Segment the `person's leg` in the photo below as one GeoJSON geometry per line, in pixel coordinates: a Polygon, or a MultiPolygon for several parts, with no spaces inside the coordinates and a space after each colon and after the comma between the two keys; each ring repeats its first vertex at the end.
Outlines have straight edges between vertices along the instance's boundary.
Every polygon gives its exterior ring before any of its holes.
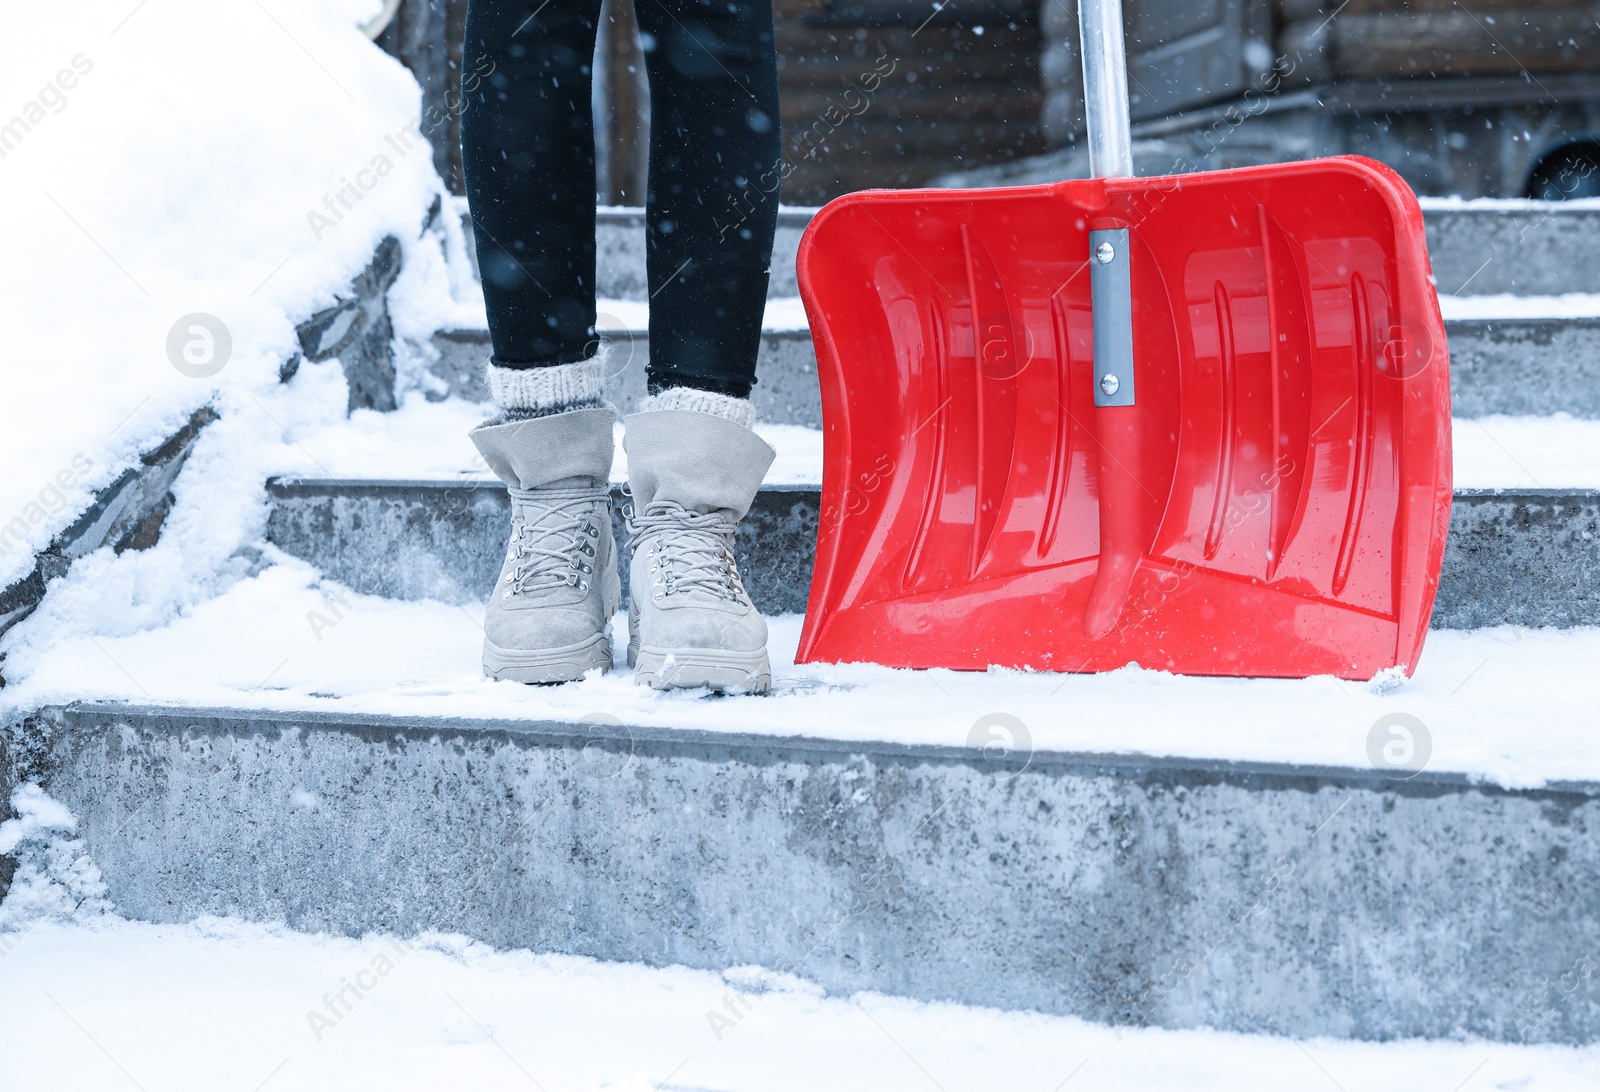
{"type": "Polygon", "coordinates": [[[473,431],[470,436],[490,467],[509,487],[512,511],[510,540],[502,569],[490,596],[484,622],[483,669],[490,677],[534,683],[567,681],[612,664],[607,626],[620,603],[609,489],[615,410],[601,400],[601,368],[595,357],[595,182],[590,69],[601,0],[470,0],[465,55],[493,65],[466,100],[463,128],[464,162],[493,350],[486,377],[500,416],[473,431]]]}
{"type": "Polygon", "coordinates": [[[532,393],[515,377],[495,373],[582,362],[595,355],[595,154],[591,99],[593,57],[601,0],[469,0],[464,55],[474,59],[474,67],[493,65],[466,98],[462,126],[463,162],[493,350],[491,381],[505,380],[513,396],[532,393]]]}
{"type": "Polygon", "coordinates": [[[728,690],[764,691],[771,685],[766,626],[743,587],[732,552],[738,524],[749,508],[775,452],[750,429],[755,414],[748,398],[754,379],[777,208],[780,167],[776,73],[770,0],[638,0],[639,21],[646,34],[652,107],[648,210],[648,269],[651,288],[649,398],[625,423],[633,506],[626,511],[632,535],[629,658],[638,679],[658,688],[706,686],[728,690]]]}
{"type": "Polygon", "coordinates": [[[646,42],[651,111],[647,212],[647,257],[650,292],[650,393],[683,387],[748,399],[755,371],[779,198],[780,154],[778,94],[771,0],[636,0],[638,17],[646,42]]]}

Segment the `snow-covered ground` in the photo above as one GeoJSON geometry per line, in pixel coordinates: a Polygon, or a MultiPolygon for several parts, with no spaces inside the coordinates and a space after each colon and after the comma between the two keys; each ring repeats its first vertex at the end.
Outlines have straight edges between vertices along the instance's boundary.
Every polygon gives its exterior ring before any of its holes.
{"type": "Polygon", "coordinates": [[[1561,412],[1547,417],[1492,416],[1481,418],[1457,418],[1453,423],[1454,484],[1458,488],[1600,488],[1600,421],[1576,418],[1561,412]]]}
{"type": "Polygon", "coordinates": [[[8,4],[0,42],[0,188],[5,260],[0,263],[0,329],[4,329],[4,395],[0,403],[0,524],[11,536],[0,547],[0,587],[29,571],[35,551],[71,522],[97,490],[167,437],[220,390],[260,391],[276,385],[278,366],[298,348],[293,327],[344,291],[386,234],[398,237],[407,250],[396,321],[447,319],[474,290],[460,249],[451,281],[438,243],[417,241],[425,212],[443,189],[418,126],[419,88],[407,70],[370,43],[356,25],[377,11],[380,0],[283,0],[219,4],[205,0],[84,0],[70,4],[8,4]]]}
{"type": "MultiPolygon", "coordinates": [[[[1350,683],[1326,677],[1304,680],[1201,679],[1130,668],[1102,675],[896,670],[873,665],[794,665],[802,619],[792,615],[771,619],[774,693],[763,697],[709,697],[703,692],[659,693],[635,684],[617,647],[617,670],[556,688],[484,680],[479,663],[482,608],[361,596],[327,583],[306,563],[282,557],[279,563],[154,628],[115,636],[93,618],[97,600],[92,587],[65,588],[52,605],[58,636],[13,646],[8,663],[18,679],[2,693],[19,708],[84,699],[187,705],[378,713],[408,716],[573,721],[598,712],[627,724],[963,746],[981,718],[998,711],[1021,719],[1029,738],[1017,744],[1039,750],[1162,755],[1369,767],[1368,739],[1378,718],[1395,711],[1420,717],[1431,739],[1430,770],[1459,771],[1513,786],[1565,779],[1600,780],[1600,736],[1594,732],[1594,710],[1600,706],[1600,630],[1501,629],[1431,633],[1416,675],[1408,682],[1350,683]]],[[[613,640],[625,641],[626,619],[618,615],[613,640]]]]}
{"type": "MultiPolygon", "coordinates": [[[[643,331],[648,329],[649,307],[646,300],[600,299],[597,303],[597,328],[609,331],[643,331]]],[[[797,297],[774,297],[767,301],[763,318],[763,329],[769,331],[809,330],[809,323],[801,300],[797,297]]],[[[465,309],[458,313],[457,322],[461,328],[486,329],[486,320],[480,307],[476,312],[465,309]]]]}
{"type": "Polygon", "coordinates": [[[1561,318],[1587,318],[1600,317],[1600,293],[1567,293],[1558,295],[1534,296],[1503,294],[1452,296],[1440,295],[1441,314],[1447,320],[1470,320],[1561,318]]]}
{"type": "Polygon", "coordinates": [[[915,1002],[870,994],[828,999],[802,981],[752,969],[717,974],[674,967],[659,969],[524,952],[495,952],[455,936],[343,939],[210,918],[183,927],[136,924],[109,918],[85,924],[48,922],[0,940],[0,1090],[196,1090],[543,1090],[547,1092],[815,1092],[819,1089],[1082,1092],[1256,1092],[1325,1088],[1385,1092],[1509,1089],[1551,1092],[1594,1088],[1600,1049],[1515,1046],[1474,1041],[1370,1043],[1096,1026],[1068,1018],[915,1002]]]}

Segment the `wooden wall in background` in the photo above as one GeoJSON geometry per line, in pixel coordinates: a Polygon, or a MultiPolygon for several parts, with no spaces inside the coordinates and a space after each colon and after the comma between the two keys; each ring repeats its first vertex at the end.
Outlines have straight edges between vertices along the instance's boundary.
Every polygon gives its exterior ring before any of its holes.
{"type": "Polygon", "coordinates": [[[1001,163],[1042,151],[1039,20],[1035,0],[961,0],[939,9],[926,0],[774,0],[785,155],[793,168],[783,188],[784,203],[812,205],[860,188],[916,186],[949,171],[1001,163]]]}
{"type": "MultiPolygon", "coordinates": [[[[782,103],[783,151],[793,167],[781,194],[787,204],[818,204],[855,188],[916,186],[944,172],[1001,163],[1043,151],[1038,0],[944,0],[942,9],[932,0],[775,0],[774,8],[782,103]]],[[[460,162],[460,110],[453,109],[462,71],[462,43],[467,0],[407,0],[378,42],[410,68],[423,88],[424,130],[434,145],[436,167],[455,193],[463,192],[460,162]]],[[[639,205],[648,103],[625,70],[637,55],[621,37],[633,35],[624,0],[606,0],[608,26],[622,32],[601,42],[601,200],[639,205]]]]}
{"type": "Polygon", "coordinates": [[[1564,0],[1404,0],[1352,0],[1340,10],[1339,0],[1277,0],[1281,51],[1308,58],[1302,74],[1309,79],[1347,79],[1513,75],[1525,70],[1531,73],[1593,72],[1600,68],[1600,27],[1595,4],[1564,0]]]}

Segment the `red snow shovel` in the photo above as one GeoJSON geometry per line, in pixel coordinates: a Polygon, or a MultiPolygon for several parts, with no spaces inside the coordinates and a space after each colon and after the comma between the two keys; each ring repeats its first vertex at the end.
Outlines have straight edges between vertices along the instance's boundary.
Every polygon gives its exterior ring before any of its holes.
{"type": "Polygon", "coordinates": [[[815,216],[799,249],[798,274],[817,352],[826,433],[822,520],[800,662],[870,661],[894,666],[1102,671],[1133,663],[1187,674],[1367,678],[1396,664],[1413,671],[1428,627],[1446,538],[1451,500],[1449,365],[1418,204],[1404,181],[1380,163],[1351,157],[1139,180],[1132,173],[1119,0],[1081,0],[1092,179],[1010,189],[859,192],[834,201],[815,216]]]}

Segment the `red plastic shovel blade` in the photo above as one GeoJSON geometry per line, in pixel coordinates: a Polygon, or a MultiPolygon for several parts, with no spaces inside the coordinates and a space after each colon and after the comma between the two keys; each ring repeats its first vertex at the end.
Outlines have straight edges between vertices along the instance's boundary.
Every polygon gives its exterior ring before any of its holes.
{"type": "Polygon", "coordinates": [[[1451,494],[1449,367],[1417,201],[1398,175],[1371,160],[1340,158],[1168,178],[1091,180],[1003,190],[859,192],[833,202],[815,217],[800,247],[798,272],[817,352],[826,431],[822,523],[800,661],[867,661],[897,666],[1101,671],[1131,663],[1190,674],[1366,677],[1397,664],[1414,669],[1428,627],[1448,524],[1451,494]],[[1095,409],[1087,232],[1098,227],[1130,227],[1136,405],[1095,409]]]}

